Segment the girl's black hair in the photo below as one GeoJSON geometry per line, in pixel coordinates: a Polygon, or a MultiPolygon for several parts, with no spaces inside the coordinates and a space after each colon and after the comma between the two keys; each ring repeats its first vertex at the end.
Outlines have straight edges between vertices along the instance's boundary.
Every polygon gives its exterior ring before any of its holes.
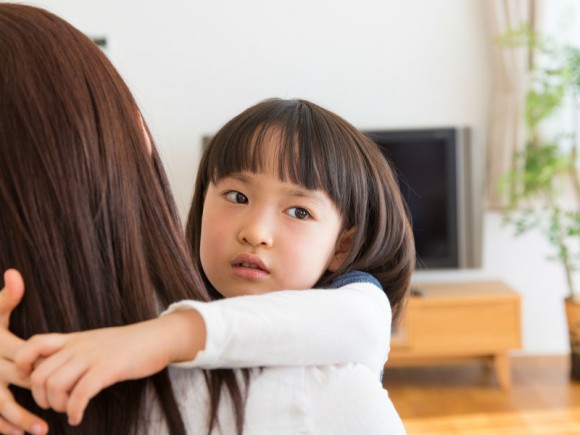
{"type": "MultiPolygon", "coordinates": [[[[254,173],[264,173],[271,163],[264,157],[274,155],[279,178],[299,185],[307,189],[321,190],[327,193],[341,214],[344,229],[355,228],[352,249],[339,270],[325,273],[317,284],[322,286],[349,270],[367,271],[380,281],[392,305],[394,322],[396,322],[409,290],[410,280],[415,264],[414,240],[406,206],[402,198],[394,172],[376,144],[341,117],[309,101],[270,99],[251,107],[231,120],[211,139],[202,157],[196,180],[195,192],[187,223],[187,234],[193,254],[201,271],[199,250],[204,199],[208,186],[231,174],[247,171],[254,173]],[[265,152],[265,147],[273,147],[269,152],[265,152]]],[[[208,289],[212,285],[203,274],[208,289]]],[[[214,289],[214,297],[220,297],[214,289]]]]}

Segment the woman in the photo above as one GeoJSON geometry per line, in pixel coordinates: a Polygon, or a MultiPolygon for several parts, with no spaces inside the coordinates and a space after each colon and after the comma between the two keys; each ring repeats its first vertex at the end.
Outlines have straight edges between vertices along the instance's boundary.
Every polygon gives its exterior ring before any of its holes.
{"type": "MultiPolygon", "coordinates": [[[[0,270],[16,267],[25,276],[27,288],[26,296],[11,317],[10,328],[18,337],[26,338],[41,332],[67,332],[132,323],[156,317],[160,307],[182,299],[210,300],[187,252],[175,208],[159,158],[144,129],[136,104],[126,85],[101,50],[80,32],[53,14],[33,7],[1,3],[0,8],[0,93],[0,203],[4,204],[0,218],[0,270]]],[[[29,391],[15,388],[14,394],[19,403],[47,421],[54,433],[113,434],[137,433],[140,422],[148,413],[146,404],[153,402],[160,404],[167,429],[170,434],[185,434],[185,429],[168,375],[165,370],[150,378],[118,384],[106,390],[94,400],[81,426],[75,428],[68,425],[65,416],[38,408],[29,391]]],[[[210,403],[207,414],[210,429],[215,423],[223,385],[231,399],[238,433],[243,425],[242,389],[231,369],[204,373],[210,403]]]]}

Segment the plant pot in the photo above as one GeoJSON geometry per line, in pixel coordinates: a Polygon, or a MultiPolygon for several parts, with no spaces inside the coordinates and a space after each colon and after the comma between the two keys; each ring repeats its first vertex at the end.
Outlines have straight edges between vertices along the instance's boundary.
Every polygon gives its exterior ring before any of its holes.
{"type": "Polygon", "coordinates": [[[570,298],[565,298],[565,305],[568,327],[571,352],[571,368],[570,375],[572,379],[580,381],[580,303],[574,301],[570,298]]]}

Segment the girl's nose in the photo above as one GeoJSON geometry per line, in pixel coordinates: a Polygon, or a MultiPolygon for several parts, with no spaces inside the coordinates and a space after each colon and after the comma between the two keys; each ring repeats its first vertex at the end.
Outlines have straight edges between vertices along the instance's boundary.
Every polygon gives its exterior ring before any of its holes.
{"type": "Polygon", "coordinates": [[[246,243],[252,246],[257,246],[261,245],[267,247],[273,246],[273,226],[274,224],[272,218],[267,215],[267,213],[262,212],[260,213],[252,213],[248,215],[245,221],[242,225],[239,232],[238,238],[242,243],[246,243]]]}

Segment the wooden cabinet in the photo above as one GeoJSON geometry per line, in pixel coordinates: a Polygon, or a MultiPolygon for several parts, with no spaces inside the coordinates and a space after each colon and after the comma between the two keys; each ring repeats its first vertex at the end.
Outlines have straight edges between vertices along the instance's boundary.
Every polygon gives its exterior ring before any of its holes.
{"type": "Polygon", "coordinates": [[[391,341],[391,350],[387,366],[440,363],[469,358],[487,358],[492,360],[500,386],[505,389],[509,389],[511,382],[510,364],[508,350],[521,348],[521,330],[520,295],[500,281],[474,281],[455,283],[419,283],[414,285],[423,295],[410,298],[400,325],[396,329],[391,341]]]}

